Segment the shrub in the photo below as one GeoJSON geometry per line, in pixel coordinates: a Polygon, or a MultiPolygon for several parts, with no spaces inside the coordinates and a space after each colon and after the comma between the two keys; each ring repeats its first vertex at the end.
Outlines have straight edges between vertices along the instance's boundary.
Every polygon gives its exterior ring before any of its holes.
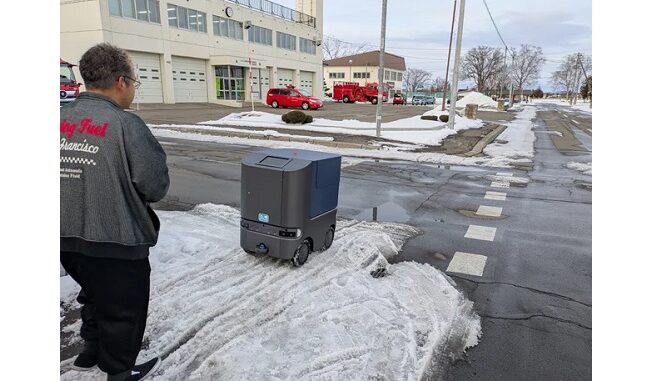
{"type": "Polygon", "coordinates": [[[423,115],[422,114],[421,119],[426,120],[438,121],[438,117],[435,115],[423,115]]]}
{"type": "Polygon", "coordinates": [[[443,114],[445,115],[440,115],[439,118],[440,121],[445,123],[449,121],[449,115],[443,114]]]}
{"type": "Polygon", "coordinates": [[[285,123],[292,124],[301,124],[310,123],[313,121],[313,117],[301,111],[295,110],[282,115],[282,119],[285,123]]]}

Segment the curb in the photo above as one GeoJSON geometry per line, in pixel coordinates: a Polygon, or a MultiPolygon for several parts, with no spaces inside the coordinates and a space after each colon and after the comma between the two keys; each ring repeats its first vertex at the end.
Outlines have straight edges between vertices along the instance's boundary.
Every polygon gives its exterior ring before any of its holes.
{"type": "Polygon", "coordinates": [[[461,155],[468,157],[475,156],[481,153],[486,146],[494,141],[507,127],[503,125],[498,125],[498,127],[489,133],[485,136],[476,144],[472,150],[461,155]]]}
{"type": "MultiPolygon", "coordinates": [[[[371,150],[380,150],[382,147],[371,145],[363,144],[332,141],[326,141],[307,138],[309,137],[300,137],[278,136],[258,134],[241,133],[237,132],[212,130],[206,133],[206,130],[192,130],[193,132],[208,135],[241,138],[257,140],[267,140],[293,142],[298,142],[337,148],[345,148],[371,150]]],[[[165,127],[155,127],[157,128],[178,131],[187,131],[192,129],[183,128],[165,127]]]]}

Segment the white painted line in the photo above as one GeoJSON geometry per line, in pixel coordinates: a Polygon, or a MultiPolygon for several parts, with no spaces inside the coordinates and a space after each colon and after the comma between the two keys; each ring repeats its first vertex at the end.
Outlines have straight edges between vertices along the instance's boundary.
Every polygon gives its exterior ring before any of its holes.
{"type": "Polygon", "coordinates": [[[482,276],[487,259],[487,256],[461,252],[456,252],[450,262],[446,271],[449,272],[459,273],[477,276],[482,276]]]}
{"type": "Polygon", "coordinates": [[[572,119],[570,120],[577,125],[581,124],[580,123],[572,119]]]}
{"type": "Polygon", "coordinates": [[[500,217],[502,212],[502,207],[485,206],[481,205],[478,209],[476,213],[477,215],[495,217],[500,217]]]}
{"type": "Polygon", "coordinates": [[[506,193],[500,192],[487,191],[484,198],[487,199],[491,200],[504,201],[506,200],[506,193]]]}
{"type": "Polygon", "coordinates": [[[510,187],[510,183],[505,181],[494,181],[491,183],[491,187],[500,188],[508,188],[510,187]]]}
{"type": "Polygon", "coordinates": [[[513,173],[499,172],[495,175],[499,176],[512,177],[513,175],[513,173]]]}
{"type": "Polygon", "coordinates": [[[493,241],[496,233],[496,228],[482,226],[474,225],[470,225],[464,237],[467,238],[481,240],[489,241],[493,241]]]}

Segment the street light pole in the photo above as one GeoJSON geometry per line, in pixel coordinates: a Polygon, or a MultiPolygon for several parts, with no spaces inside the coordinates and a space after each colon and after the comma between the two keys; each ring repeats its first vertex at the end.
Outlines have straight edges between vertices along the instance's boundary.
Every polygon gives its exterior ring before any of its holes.
{"type": "Polygon", "coordinates": [[[448,56],[445,74],[445,81],[443,85],[443,94],[442,107],[442,111],[445,111],[446,107],[446,96],[448,88],[448,77],[449,67],[453,37],[454,28],[456,13],[457,0],[454,0],[454,3],[452,17],[451,30],[449,44],[448,56]]]}
{"type": "Polygon", "coordinates": [[[462,46],[462,39],[463,25],[465,5],[465,0],[460,0],[459,16],[458,25],[456,44],[456,48],[453,74],[452,85],[451,102],[449,112],[449,120],[448,122],[451,129],[455,129],[455,124],[456,104],[458,88],[459,70],[461,48],[462,46]]]}
{"type": "Polygon", "coordinates": [[[379,137],[381,136],[381,130],[382,108],[383,101],[384,79],[384,57],[385,45],[386,23],[387,0],[382,0],[382,10],[381,31],[380,44],[379,67],[379,79],[378,94],[376,110],[376,136],[379,137]]]}

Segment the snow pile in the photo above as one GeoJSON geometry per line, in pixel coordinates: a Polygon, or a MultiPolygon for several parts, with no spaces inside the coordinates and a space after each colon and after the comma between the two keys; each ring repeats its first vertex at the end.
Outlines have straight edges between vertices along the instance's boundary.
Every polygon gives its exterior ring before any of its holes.
{"type": "Polygon", "coordinates": [[[506,125],[506,130],[492,143],[487,146],[483,151],[483,153],[498,160],[504,164],[509,163],[530,163],[534,155],[534,146],[535,136],[532,130],[533,124],[533,120],[536,114],[536,107],[532,106],[525,106],[517,115],[517,117],[506,125]]]}
{"type": "MultiPolygon", "coordinates": [[[[140,353],[139,361],[161,354],[163,361],[153,380],[291,380],[324,379],[366,380],[370,379],[409,380],[428,378],[466,348],[477,344],[481,333],[480,319],[472,310],[473,304],[453,287],[453,281],[431,266],[408,262],[389,265],[386,259],[397,254],[406,240],[420,233],[408,225],[339,220],[334,244],[327,252],[312,254],[303,268],[294,268],[285,261],[246,254],[239,248],[239,211],[228,206],[204,204],[188,212],[159,212],[162,224],[159,244],[152,250],[151,297],[146,335],[148,347],[140,353]],[[375,279],[369,275],[370,270],[386,266],[387,277],[375,279]]],[[[71,359],[62,362],[62,380],[91,380],[101,375],[99,371],[81,373],[70,369],[71,359]]]]}
{"type": "Polygon", "coordinates": [[[586,175],[592,175],[592,164],[591,162],[587,163],[574,162],[570,162],[567,164],[567,168],[575,170],[581,172],[586,175]]]}
{"type": "MultiPolygon", "coordinates": [[[[323,133],[369,136],[376,137],[376,122],[363,122],[356,120],[345,120],[339,121],[320,118],[315,118],[312,123],[301,125],[293,125],[287,124],[281,120],[281,115],[272,114],[263,112],[243,112],[241,113],[232,113],[218,120],[199,122],[200,126],[184,125],[149,125],[153,128],[199,128],[221,130],[234,130],[220,127],[222,126],[259,127],[286,130],[313,131],[323,133]]],[[[445,123],[437,121],[423,120],[419,115],[408,118],[382,124],[382,130],[381,137],[388,139],[417,144],[440,145],[443,139],[464,129],[479,128],[483,125],[481,120],[473,120],[458,116],[456,120],[456,126],[454,130],[447,128],[445,123]]],[[[264,131],[268,136],[273,131],[276,136],[289,136],[273,130],[264,131]]],[[[424,115],[438,115],[436,110],[431,110],[424,113],[424,115]]],[[[235,130],[241,132],[246,130],[235,130]]]]}
{"type": "Polygon", "coordinates": [[[477,104],[479,108],[496,109],[498,103],[488,96],[478,92],[468,92],[463,98],[456,102],[456,108],[464,108],[468,104],[477,104]]]}

